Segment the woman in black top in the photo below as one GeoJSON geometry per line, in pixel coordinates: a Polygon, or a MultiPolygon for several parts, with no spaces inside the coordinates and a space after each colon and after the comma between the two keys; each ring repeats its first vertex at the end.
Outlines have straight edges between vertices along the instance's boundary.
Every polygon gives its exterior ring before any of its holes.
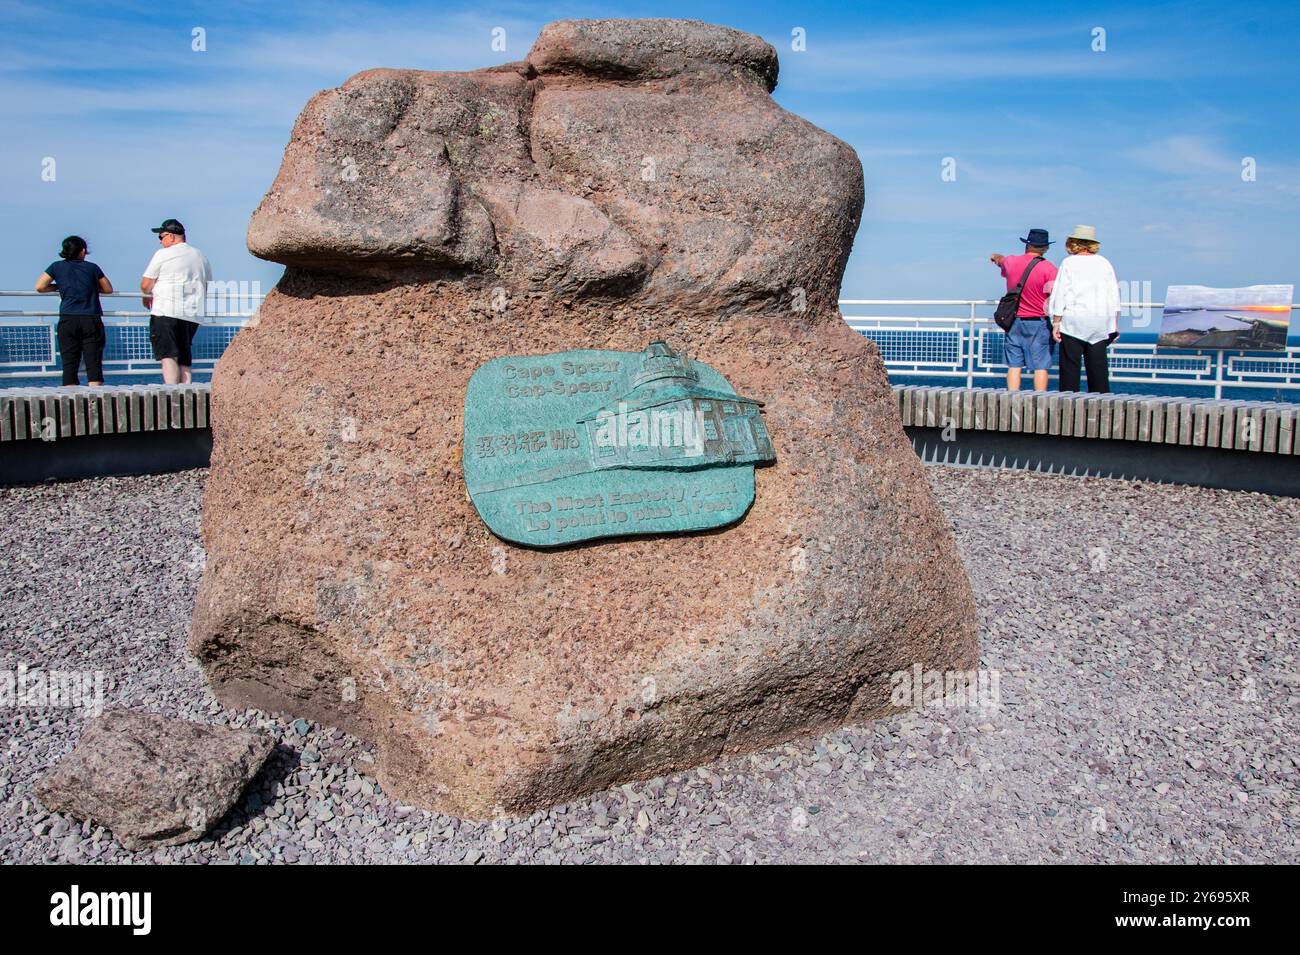
{"type": "Polygon", "coordinates": [[[103,312],[99,296],[114,292],[111,283],[98,266],[86,260],[88,249],[85,240],[78,236],[69,236],[63,240],[60,261],[51,264],[38,280],[35,287],[38,292],[57,291],[61,296],[60,315],[57,331],[62,362],[63,383],[66,387],[79,385],[78,371],[84,355],[89,386],[103,385],[102,357],[106,338],[102,317],[103,312]]]}

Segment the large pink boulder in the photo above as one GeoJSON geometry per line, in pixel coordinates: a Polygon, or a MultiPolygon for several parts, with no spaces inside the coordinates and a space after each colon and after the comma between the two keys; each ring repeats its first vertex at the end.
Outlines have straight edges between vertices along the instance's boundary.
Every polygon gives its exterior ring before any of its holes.
{"type": "Polygon", "coordinates": [[[666,772],[890,710],[890,673],[911,668],[968,669],[976,665],[974,602],[951,535],[901,428],[877,349],[842,323],[835,300],[863,203],[862,169],[849,146],[782,109],[769,96],[777,76],[776,52],[757,37],[697,22],[607,20],[551,23],[524,62],[465,74],[372,70],[313,98],[297,123],[279,175],[249,226],[250,249],[289,266],[284,279],[226,353],[214,377],[214,452],[203,517],[208,563],[196,606],[191,647],[223,700],[327,720],[377,742],[381,780],[400,798],[470,816],[534,809],[612,784],[666,772]],[[548,552],[495,539],[468,500],[460,463],[463,402],[470,374],[491,358],[581,349],[640,351],[654,338],[714,367],[742,394],[762,400],[777,462],[758,471],[755,505],[738,523],[712,532],[603,540],[548,552]]]}

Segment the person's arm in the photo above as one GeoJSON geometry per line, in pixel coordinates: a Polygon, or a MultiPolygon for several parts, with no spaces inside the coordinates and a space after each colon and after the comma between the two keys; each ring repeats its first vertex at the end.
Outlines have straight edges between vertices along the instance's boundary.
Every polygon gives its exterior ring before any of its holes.
{"type": "Polygon", "coordinates": [[[994,253],[990,255],[989,259],[991,263],[1000,268],[1002,267],[1002,261],[1006,257],[999,253],[994,253]]]}
{"type": "Polygon", "coordinates": [[[1119,338],[1120,295],[1117,279],[1113,267],[1108,264],[1108,297],[1109,313],[1112,317],[1112,327],[1110,335],[1111,344],[1119,338]]]}
{"type": "Polygon", "coordinates": [[[152,292],[160,275],[159,252],[155,252],[147,266],[140,284],[140,289],[143,294],[142,302],[145,309],[152,309],[152,292]]]}
{"type": "Polygon", "coordinates": [[[113,294],[114,290],[110,281],[105,275],[101,275],[98,280],[98,287],[101,294],[109,295],[113,294]]]}
{"type": "Polygon", "coordinates": [[[1051,317],[1052,327],[1052,337],[1056,342],[1060,342],[1062,335],[1060,328],[1069,290],[1069,274],[1064,262],[1058,269],[1052,283],[1052,289],[1048,303],[1048,313],[1051,317]]]}
{"type": "Polygon", "coordinates": [[[39,293],[45,293],[57,291],[57,286],[52,277],[47,272],[42,272],[35,285],[35,291],[39,293]]]}

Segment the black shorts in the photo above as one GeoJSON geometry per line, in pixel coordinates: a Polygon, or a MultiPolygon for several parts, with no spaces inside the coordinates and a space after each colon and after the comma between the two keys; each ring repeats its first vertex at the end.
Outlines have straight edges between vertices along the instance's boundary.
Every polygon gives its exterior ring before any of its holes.
{"type": "Polygon", "coordinates": [[[155,362],[167,358],[175,359],[180,366],[188,367],[192,365],[192,342],[199,328],[197,323],[181,319],[163,316],[150,315],[150,338],[155,362]]]}

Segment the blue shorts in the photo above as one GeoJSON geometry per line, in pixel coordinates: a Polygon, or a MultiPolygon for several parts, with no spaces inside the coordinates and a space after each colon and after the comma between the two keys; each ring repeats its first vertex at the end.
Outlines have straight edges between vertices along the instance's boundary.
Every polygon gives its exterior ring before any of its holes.
{"type": "Polygon", "coordinates": [[[1010,331],[1006,333],[1003,347],[1005,364],[1010,368],[1022,368],[1032,371],[1049,370],[1052,366],[1050,330],[1050,321],[1043,319],[1028,321],[1017,318],[1010,331]]]}

